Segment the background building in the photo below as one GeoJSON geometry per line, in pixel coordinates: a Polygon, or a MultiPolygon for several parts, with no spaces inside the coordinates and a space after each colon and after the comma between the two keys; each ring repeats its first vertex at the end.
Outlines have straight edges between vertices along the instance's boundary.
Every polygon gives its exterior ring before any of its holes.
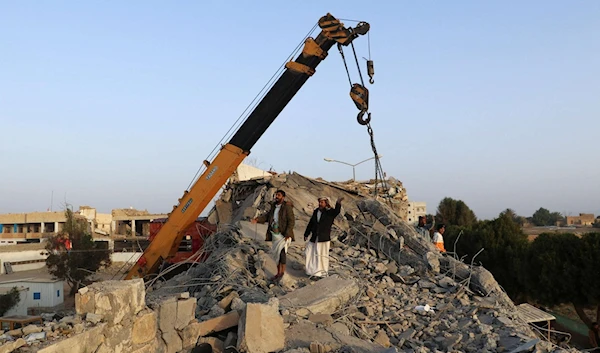
{"type": "MultiPolygon", "coordinates": [[[[0,214],[0,246],[21,243],[28,243],[39,242],[49,235],[58,233],[63,230],[66,219],[64,211],[58,212],[37,212],[13,214],[0,214]]],[[[167,214],[151,214],[145,210],[141,211],[132,208],[128,209],[115,209],[109,214],[98,213],[95,208],[88,206],[80,206],[79,210],[74,212],[74,216],[85,218],[93,232],[94,237],[111,236],[116,235],[149,237],[149,223],[155,219],[166,218],[167,214]]]]}
{"type": "Polygon", "coordinates": [[[0,293],[6,293],[16,286],[19,290],[21,295],[18,305],[7,312],[4,316],[19,315],[26,315],[30,312],[38,312],[43,309],[52,309],[64,303],[64,282],[59,280],[36,278],[29,278],[18,280],[0,282],[0,293]]]}
{"type": "Polygon", "coordinates": [[[590,226],[595,222],[595,218],[593,214],[580,213],[579,216],[567,216],[566,219],[567,225],[575,225],[590,226]]]}
{"type": "Polygon", "coordinates": [[[408,203],[408,207],[406,221],[410,224],[416,224],[418,221],[419,216],[426,216],[427,212],[426,211],[426,202],[409,201],[408,203]]]}

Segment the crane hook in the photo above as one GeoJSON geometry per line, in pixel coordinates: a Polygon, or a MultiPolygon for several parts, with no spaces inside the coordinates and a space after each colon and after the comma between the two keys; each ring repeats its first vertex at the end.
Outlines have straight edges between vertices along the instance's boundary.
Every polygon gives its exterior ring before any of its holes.
{"type": "Polygon", "coordinates": [[[368,114],[366,110],[361,110],[358,115],[357,118],[358,123],[361,125],[368,125],[371,119],[371,115],[370,111],[368,114]],[[365,113],[367,114],[367,118],[365,119],[362,117],[366,114],[365,113]]]}
{"type": "Polygon", "coordinates": [[[368,75],[370,78],[369,82],[372,84],[374,83],[374,78],[373,80],[374,72],[374,64],[373,60],[370,60],[363,57],[363,59],[365,59],[367,63],[367,71],[368,75]]]}

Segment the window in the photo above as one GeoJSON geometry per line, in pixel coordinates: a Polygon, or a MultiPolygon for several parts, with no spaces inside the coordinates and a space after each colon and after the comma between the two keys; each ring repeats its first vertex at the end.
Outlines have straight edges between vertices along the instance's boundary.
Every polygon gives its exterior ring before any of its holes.
{"type": "Polygon", "coordinates": [[[57,297],[60,297],[60,290],[57,290],[57,297]]]}
{"type": "Polygon", "coordinates": [[[39,292],[34,292],[33,295],[33,299],[36,300],[40,300],[41,298],[41,293],[39,292]]]}

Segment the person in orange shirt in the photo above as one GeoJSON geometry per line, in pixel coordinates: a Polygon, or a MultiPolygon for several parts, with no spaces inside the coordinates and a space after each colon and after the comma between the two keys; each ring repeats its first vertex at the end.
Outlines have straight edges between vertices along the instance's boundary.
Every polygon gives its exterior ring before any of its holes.
{"type": "Polygon", "coordinates": [[[438,224],[437,229],[438,230],[434,233],[432,241],[437,248],[442,252],[446,252],[444,245],[444,240],[443,235],[445,231],[445,225],[443,224],[438,224]]]}

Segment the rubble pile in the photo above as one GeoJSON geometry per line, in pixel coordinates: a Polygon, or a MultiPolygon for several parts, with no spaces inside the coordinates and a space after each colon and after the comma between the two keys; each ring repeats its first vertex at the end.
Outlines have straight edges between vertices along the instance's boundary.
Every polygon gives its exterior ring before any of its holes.
{"type": "MultiPolygon", "coordinates": [[[[171,265],[143,285],[141,280],[101,282],[80,290],[76,298],[77,315],[72,318],[76,323],[97,319],[80,333],[45,348],[42,352],[188,352],[198,344],[210,344],[216,353],[231,352],[265,353],[270,352],[302,353],[485,352],[577,352],[572,349],[557,347],[533,331],[520,317],[514,305],[488,271],[481,267],[471,267],[450,256],[440,254],[434,246],[420,238],[413,228],[404,223],[388,200],[377,200],[326,182],[316,181],[294,174],[254,180],[244,188],[230,187],[230,196],[223,196],[211,216],[220,219],[219,232],[206,239],[204,246],[194,257],[205,258],[204,262],[166,280],[181,264],[171,265]],[[274,274],[275,264],[270,254],[270,243],[263,242],[266,226],[251,224],[246,220],[267,209],[272,191],[283,188],[294,205],[298,223],[307,222],[318,196],[345,197],[342,210],[332,231],[329,275],[324,278],[307,277],[304,272],[304,245],[301,234],[303,225],[295,229],[297,240],[289,247],[286,273],[277,283],[269,280],[274,274]]],[[[0,353],[29,351],[25,339],[0,346],[0,353]]]]}
{"type": "MultiPolygon", "coordinates": [[[[287,192],[286,201],[293,203],[297,225],[301,227],[307,224],[313,211],[317,206],[317,198],[323,196],[329,197],[333,203],[338,197],[342,196],[346,197],[345,214],[353,221],[361,213],[354,203],[365,198],[373,198],[390,206],[395,214],[402,219],[406,218],[408,206],[408,198],[405,190],[401,182],[393,178],[387,178],[383,184],[380,179],[376,185],[374,180],[363,182],[350,181],[346,182],[329,182],[320,178],[314,179],[308,178],[296,173],[273,175],[227,184],[220,198],[215,202],[215,206],[208,217],[212,224],[234,224],[241,220],[252,218],[268,209],[276,190],[281,189],[287,192]]],[[[347,227],[343,219],[338,219],[335,225],[342,228],[347,227]]]]}
{"type": "Polygon", "coordinates": [[[57,342],[94,329],[98,324],[100,320],[93,315],[86,317],[88,318],[75,315],[62,316],[58,314],[42,314],[43,320],[43,325],[31,324],[24,327],[4,332],[0,330],[0,353],[11,352],[23,347],[19,352],[29,352],[38,351],[44,347],[51,345],[57,342]]]}
{"type": "MultiPolygon", "coordinates": [[[[198,301],[196,316],[199,320],[191,339],[199,338],[198,342],[213,342],[217,348],[232,345],[245,352],[438,352],[507,352],[527,344],[536,346],[538,352],[556,352],[567,351],[539,339],[519,317],[514,307],[508,307],[494,296],[481,297],[468,287],[469,278],[462,280],[452,274],[434,273],[430,270],[399,264],[377,249],[363,246],[348,236],[345,242],[337,240],[332,243],[330,276],[322,279],[286,274],[280,283],[269,283],[265,268],[268,261],[268,249],[259,241],[241,237],[235,229],[218,235],[236,239],[227,252],[218,256],[226,265],[219,267],[209,265],[197,267],[155,287],[147,296],[159,298],[170,295],[177,288],[189,291],[198,301]],[[236,340],[240,337],[254,337],[257,342],[279,342],[268,350],[251,348],[236,340]],[[249,306],[260,305],[267,314],[248,314],[249,306]],[[243,335],[250,327],[261,331],[243,335]],[[252,319],[252,325],[242,323],[252,319]],[[264,324],[267,316],[270,324],[264,324]],[[277,337],[266,337],[270,333],[277,337]]],[[[302,246],[291,246],[288,255],[288,266],[301,272],[304,254],[302,246]]]]}

